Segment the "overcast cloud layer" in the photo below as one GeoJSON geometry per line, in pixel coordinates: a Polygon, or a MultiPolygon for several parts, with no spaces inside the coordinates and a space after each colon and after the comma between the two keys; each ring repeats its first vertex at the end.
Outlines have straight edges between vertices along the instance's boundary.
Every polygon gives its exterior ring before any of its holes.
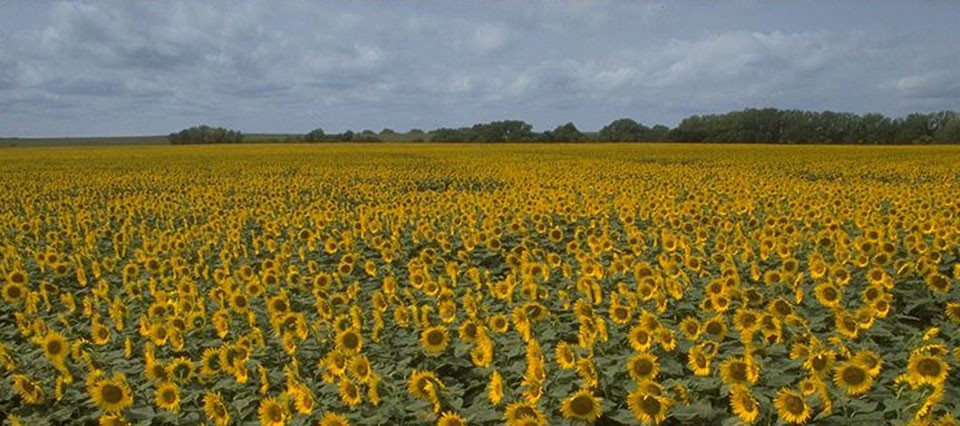
{"type": "Polygon", "coordinates": [[[159,2],[135,1],[57,2],[4,0],[0,5],[0,132],[3,136],[112,135],[164,134],[201,123],[254,132],[305,132],[319,126],[331,131],[455,127],[499,119],[524,119],[542,131],[571,120],[583,130],[595,130],[614,119],[626,116],[645,123],[675,125],[683,116],[761,106],[901,115],[909,112],[960,109],[960,2],[721,2],[617,3],[424,2],[159,2]]]}

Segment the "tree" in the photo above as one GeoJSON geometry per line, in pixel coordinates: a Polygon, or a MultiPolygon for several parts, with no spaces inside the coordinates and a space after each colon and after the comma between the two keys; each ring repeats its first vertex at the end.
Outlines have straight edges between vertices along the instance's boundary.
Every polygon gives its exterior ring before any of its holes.
{"type": "Polygon", "coordinates": [[[168,135],[168,140],[173,144],[214,144],[237,143],[242,142],[243,136],[241,132],[219,127],[214,128],[206,125],[201,125],[185,129],[179,132],[168,135]]]}
{"type": "Polygon", "coordinates": [[[586,140],[586,136],[581,132],[577,128],[572,122],[557,126],[553,131],[547,131],[542,134],[540,138],[542,141],[549,142],[581,142],[586,140]]]}
{"type": "Polygon", "coordinates": [[[598,140],[608,142],[630,142],[647,141],[651,140],[651,129],[629,118],[622,118],[613,121],[599,131],[598,136],[598,140]]]}
{"type": "Polygon", "coordinates": [[[325,140],[326,134],[322,128],[316,128],[306,134],[304,140],[308,142],[317,142],[325,140]]]}

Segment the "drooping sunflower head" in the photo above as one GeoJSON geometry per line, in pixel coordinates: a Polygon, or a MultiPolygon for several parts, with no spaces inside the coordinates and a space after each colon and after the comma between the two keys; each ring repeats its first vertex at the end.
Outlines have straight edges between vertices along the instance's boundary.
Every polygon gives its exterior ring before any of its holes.
{"type": "Polygon", "coordinates": [[[600,399],[593,395],[591,391],[583,389],[576,392],[564,400],[561,406],[561,413],[566,418],[580,420],[592,423],[602,414],[602,408],[600,399]]]}
{"type": "Polygon", "coordinates": [[[732,410],[744,424],[751,424],[755,422],[759,416],[759,406],[756,399],[753,396],[749,388],[744,385],[738,384],[730,387],[730,401],[732,410]]]}
{"type": "Polygon", "coordinates": [[[209,390],[203,397],[203,409],[206,417],[218,426],[223,426],[229,424],[231,417],[219,394],[209,390]]]}
{"type": "Polygon", "coordinates": [[[359,388],[353,381],[346,379],[341,379],[337,389],[342,402],[351,407],[359,405],[362,401],[362,396],[359,388]]]}
{"type": "Polygon", "coordinates": [[[439,385],[439,380],[433,372],[427,371],[415,371],[410,376],[408,383],[408,393],[415,398],[428,401],[433,399],[435,395],[434,393],[439,385]]]}
{"type": "Polygon", "coordinates": [[[545,416],[534,406],[524,402],[515,402],[508,405],[505,411],[505,423],[510,426],[519,425],[526,421],[531,420],[535,422],[534,424],[545,424],[545,416]]]}
{"type": "Polygon", "coordinates": [[[40,385],[30,380],[27,376],[21,374],[17,374],[12,377],[13,382],[13,386],[18,395],[28,404],[39,404],[43,399],[43,392],[40,385]]]}
{"type": "Polygon", "coordinates": [[[757,382],[759,374],[757,365],[745,359],[738,357],[732,357],[727,359],[721,364],[720,369],[721,376],[725,383],[732,384],[752,384],[757,382]]]}

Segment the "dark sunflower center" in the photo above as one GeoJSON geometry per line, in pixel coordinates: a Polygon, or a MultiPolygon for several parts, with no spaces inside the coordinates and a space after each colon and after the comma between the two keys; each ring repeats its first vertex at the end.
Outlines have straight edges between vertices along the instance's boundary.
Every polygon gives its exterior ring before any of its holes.
{"type": "Polygon", "coordinates": [[[699,367],[701,368],[705,368],[706,367],[707,361],[706,357],[701,354],[696,354],[694,360],[695,364],[699,367]]]}
{"type": "Polygon", "coordinates": [[[427,342],[431,345],[435,345],[433,346],[439,345],[443,343],[444,337],[441,331],[437,330],[431,330],[427,335],[427,342]]]}
{"type": "Polygon", "coordinates": [[[650,416],[655,416],[660,412],[661,408],[661,404],[658,399],[648,395],[643,397],[640,404],[641,410],[645,413],[650,416]]]}
{"type": "Polygon", "coordinates": [[[712,335],[718,335],[722,333],[722,327],[720,323],[718,322],[710,322],[709,324],[708,322],[706,329],[707,333],[708,333],[712,335]]]}
{"type": "Polygon", "coordinates": [[[813,358],[812,363],[813,368],[818,371],[822,370],[826,367],[828,359],[825,356],[821,355],[817,355],[817,356],[813,358]]]}
{"type": "Polygon", "coordinates": [[[161,396],[165,403],[172,403],[176,400],[176,395],[174,391],[170,389],[167,389],[162,392],[161,396]]]}
{"type": "Polygon", "coordinates": [[[21,386],[25,392],[26,393],[30,394],[34,393],[34,392],[36,388],[31,382],[27,380],[23,380],[21,383],[21,386]]]}
{"type": "Polygon", "coordinates": [[[730,367],[730,375],[734,380],[741,381],[745,381],[747,378],[747,369],[746,365],[742,362],[733,362],[730,367]]]}
{"type": "Polygon", "coordinates": [[[866,379],[866,375],[864,371],[860,368],[856,366],[851,366],[843,370],[842,376],[843,382],[851,386],[861,385],[866,379]]]}
{"type": "Polygon", "coordinates": [[[52,340],[47,343],[46,348],[48,354],[55,356],[60,354],[63,350],[63,343],[58,340],[52,340]]]}
{"type": "Polygon", "coordinates": [[[575,414],[579,416],[584,416],[589,414],[593,412],[595,406],[593,399],[586,395],[582,395],[574,398],[571,402],[571,411],[575,414]]]}
{"type": "Polygon", "coordinates": [[[836,290],[831,287],[827,287],[824,291],[824,298],[828,301],[832,301],[836,300],[838,295],[836,290]]]}
{"type": "Polygon", "coordinates": [[[939,362],[934,359],[930,358],[924,358],[919,361],[917,365],[917,369],[920,374],[924,376],[933,377],[938,376],[941,372],[941,367],[939,362]]]}
{"type": "Polygon", "coordinates": [[[225,407],[221,404],[217,403],[219,404],[214,405],[213,410],[216,416],[217,417],[222,418],[226,416],[227,415],[225,407]]]}
{"type": "Polygon", "coordinates": [[[124,394],[123,390],[119,386],[112,384],[107,384],[102,387],[101,392],[102,399],[106,402],[110,404],[118,404],[123,400],[124,394]]]}
{"type": "Polygon", "coordinates": [[[751,412],[756,409],[756,405],[752,398],[747,395],[740,395],[740,404],[746,412],[751,412]]]}
{"type": "Polygon", "coordinates": [[[15,299],[19,299],[22,293],[19,287],[17,286],[11,286],[7,288],[7,294],[8,298],[15,299]]]}
{"type": "Polygon", "coordinates": [[[788,395],[785,400],[785,407],[786,411],[796,416],[798,416],[803,413],[804,409],[804,404],[803,400],[799,397],[795,395],[788,395]]]}
{"type": "Polygon", "coordinates": [[[267,414],[271,421],[278,422],[282,421],[282,415],[281,411],[279,407],[275,405],[271,405],[268,407],[267,414]]]}
{"type": "Polygon", "coordinates": [[[754,315],[750,314],[745,314],[741,317],[742,319],[742,323],[745,328],[749,328],[755,325],[757,321],[756,317],[754,315]]]}
{"type": "Polygon", "coordinates": [[[348,333],[344,335],[343,342],[344,346],[348,349],[353,349],[357,347],[359,343],[359,339],[357,337],[354,333],[348,333]]]}
{"type": "Polygon", "coordinates": [[[516,414],[517,418],[535,418],[537,415],[536,411],[532,408],[527,406],[521,406],[516,410],[516,414]]]}
{"type": "Polygon", "coordinates": [[[634,364],[634,372],[639,376],[643,377],[648,375],[652,372],[653,368],[653,364],[650,360],[646,359],[638,359],[634,364]]]}

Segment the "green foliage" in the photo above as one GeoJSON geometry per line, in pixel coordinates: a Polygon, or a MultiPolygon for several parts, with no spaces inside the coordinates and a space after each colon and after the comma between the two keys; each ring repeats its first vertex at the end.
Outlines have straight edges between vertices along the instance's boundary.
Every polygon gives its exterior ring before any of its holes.
{"type": "Polygon", "coordinates": [[[213,144],[240,143],[243,139],[243,134],[239,131],[218,127],[214,128],[206,125],[201,125],[182,130],[176,133],[172,133],[167,137],[172,144],[213,144]]]}

